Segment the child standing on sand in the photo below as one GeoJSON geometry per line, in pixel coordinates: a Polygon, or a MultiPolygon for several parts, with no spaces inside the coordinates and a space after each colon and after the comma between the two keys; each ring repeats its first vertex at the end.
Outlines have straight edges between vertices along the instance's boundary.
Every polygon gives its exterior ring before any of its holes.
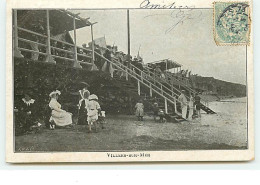
{"type": "Polygon", "coordinates": [[[101,108],[98,102],[98,97],[94,94],[93,94],[89,96],[89,100],[86,105],[88,118],[87,119],[89,127],[89,131],[91,131],[91,127],[94,123],[95,129],[97,132],[97,124],[98,116],[101,110],[101,108]]]}
{"type": "Polygon", "coordinates": [[[158,114],[159,118],[160,118],[159,122],[162,123],[163,123],[165,118],[165,114],[163,110],[164,109],[159,109],[158,114]]]}
{"type": "Polygon", "coordinates": [[[136,110],[136,115],[138,119],[138,121],[143,121],[144,111],[144,106],[142,100],[139,100],[136,104],[135,106],[136,110]]]}

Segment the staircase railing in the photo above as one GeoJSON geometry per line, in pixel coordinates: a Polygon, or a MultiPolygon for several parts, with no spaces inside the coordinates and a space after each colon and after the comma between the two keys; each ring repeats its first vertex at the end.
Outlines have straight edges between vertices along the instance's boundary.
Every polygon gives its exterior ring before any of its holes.
{"type": "MultiPolygon", "coordinates": [[[[159,78],[159,80],[160,80],[166,83],[170,86],[172,86],[175,80],[175,84],[177,80],[177,84],[179,85],[183,85],[181,86],[183,87],[190,92],[194,94],[196,94],[196,91],[191,88],[186,84],[180,80],[173,76],[171,76],[166,73],[165,74],[165,78],[159,78]]],[[[147,73],[150,73],[148,74],[156,77],[154,78],[157,78],[158,80],[158,78],[156,74],[155,73],[148,70],[147,69],[147,73]]],[[[181,92],[181,91],[177,89],[174,89],[179,91],[180,94],[181,92]]],[[[188,99],[190,98],[186,96],[188,99]]]]}
{"type": "MultiPolygon", "coordinates": [[[[172,84],[164,78],[158,77],[155,72],[147,71],[146,72],[141,70],[135,66],[131,64],[130,63],[130,67],[133,68],[138,71],[143,73],[148,76],[152,77],[155,83],[158,83],[168,90],[172,91],[173,89],[179,93],[180,94],[174,93],[174,94],[178,96],[181,94],[181,91],[177,88],[174,87],[173,84],[172,84]],[[163,84],[159,81],[162,81],[168,84],[171,88],[171,90],[163,84]]],[[[190,99],[189,97],[185,95],[188,100],[190,99]]],[[[166,77],[167,79],[167,76],[166,77]]]]}
{"type": "Polygon", "coordinates": [[[132,67],[135,70],[139,71],[139,72],[142,76],[144,78],[148,78],[146,77],[150,78],[150,81],[154,83],[154,85],[158,84],[162,90],[165,89],[169,92],[171,92],[171,95],[174,96],[174,95],[178,97],[180,94],[175,93],[173,90],[174,89],[179,92],[179,90],[173,86],[170,87],[173,89],[170,89],[159,81],[161,80],[157,78],[159,77],[154,76],[156,75],[154,73],[153,76],[150,76],[150,74],[148,74],[145,72],[141,70],[135,66],[131,64],[129,64],[131,69],[132,67]]]}
{"type": "MultiPolygon", "coordinates": [[[[159,78],[161,82],[162,81],[166,83],[171,86],[173,85],[173,83],[184,86],[188,91],[192,91],[195,92],[194,90],[187,86],[187,84],[176,78],[172,76],[169,76],[166,72],[165,74],[165,78],[159,78]]],[[[158,80],[158,74],[157,76],[155,72],[151,72],[150,70],[146,70],[146,74],[147,73],[151,76],[155,76],[158,80]]]]}
{"type": "MultiPolygon", "coordinates": [[[[158,83],[162,88],[163,86],[165,90],[166,89],[174,94],[174,95],[179,96],[181,94],[181,90],[178,90],[180,89],[174,87],[170,82],[163,78],[159,77],[153,72],[147,71],[148,72],[144,71],[143,71],[138,68],[132,64],[129,64],[130,67],[133,68],[138,71],[142,74],[146,74],[142,76],[145,76],[143,77],[147,76],[152,77],[155,84],[158,83]],[[168,84],[171,88],[171,90],[166,86],[159,81],[162,81],[168,84]],[[180,94],[178,94],[172,91],[174,90],[176,91],[180,94]]],[[[183,84],[184,88],[185,88],[194,95],[197,93],[196,91],[189,87],[184,84],[185,83],[178,81],[183,84]]],[[[209,103],[207,101],[203,100],[201,100],[201,103],[208,107],[209,105],[209,103]]],[[[186,94],[185,97],[188,99],[186,100],[190,100],[190,96],[189,98],[186,94]]],[[[173,79],[170,80],[179,80],[175,78],[173,79]]],[[[166,77],[167,79],[167,76],[166,77]]]]}
{"type": "MultiPolygon", "coordinates": [[[[143,71],[132,64],[130,63],[128,68],[133,71],[132,69],[139,72],[143,78],[149,77],[148,78],[147,80],[151,80],[149,81],[154,83],[153,84],[157,86],[157,84],[159,85],[161,90],[168,90],[166,91],[171,92],[167,94],[172,94],[172,97],[174,97],[174,95],[178,97],[181,93],[181,92],[177,87],[176,89],[173,85],[166,81],[166,79],[158,77],[154,72],[148,71],[149,72],[143,71]],[[168,84],[168,85],[172,88],[170,89],[162,83],[159,81],[162,81],[168,84]],[[178,91],[176,92],[180,93],[178,94],[172,90],[178,91]]],[[[197,92],[191,88],[187,86],[185,86],[186,88],[187,89],[195,95],[197,92]]],[[[201,101],[202,105],[208,107],[209,105],[208,101],[202,100],[201,101]]],[[[116,59],[118,58],[113,58],[113,60],[120,64],[122,64],[116,59]]],[[[186,95],[185,96],[189,102],[191,98],[186,95]]],[[[152,93],[150,91],[150,97],[152,93]]]]}
{"type": "Polygon", "coordinates": [[[98,53],[96,51],[95,53],[103,59],[108,62],[113,66],[114,64],[114,66],[122,71],[123,71],[128,75],[132,77],[133,79],[137,80],[138,84],[138,93],[140,96],[140,84],[142,84],[160,96],[164,99],[165,107],[165,112],[168,113],[168,102],[174,105],[175,111],[176,114],[180,115],[182,114],[178,112],[176,108],[177,107],[176,103],[179,102],[180,104],[180,101],[162,89],[158,87],[154,84],[142,76],[130,69],[129,68],[129,67],[115,60],[111,61],[107,59],[98,53]]]}
{"type": "Polygon", "coordinates": [[[173,76],[171,76],[167,74],[166,75],[167,82],[169,85],[169,81],[171,83],[174,81],[178,81],[176,82],[180,84],[178,85],[182,85],[182,87],[183,87],[187,90],[194,94],[196,94],[196,91],[191,88],[185,83],[173,76]]]}
{"type": "Polygon", "coordinates": [[[177,82],[178,83],[186,86],[189,87],[191,86],[191,84],[188,78],[186,77],[178,76],[182,74],[178,73],[173,73],[166,71],[166,75],[169,79],[171,82],[171,80],[176,81],[175,83],[177,82]]]}
{"type": "MultiPolygon", "coordinates": [[[[193,96],[197,94],[197,92],[195,90],[188,86],[184,83],[178,79],[172,76],[168,76],[169,79],[170,77],[170,82],[168,81],[165,82],[169,85],[171,85],[172,81],[174,81],[174,80],[179,82],[182,86],[183,87],[191,93],[193,94],[193,96]]],[[[201,99],[201,103],[208,107],[209,106],[209,102],[203,99],[201,99]]],[[[188,100],[190,100],[190,97],[189,97],[185,95],[188,100]]]]}

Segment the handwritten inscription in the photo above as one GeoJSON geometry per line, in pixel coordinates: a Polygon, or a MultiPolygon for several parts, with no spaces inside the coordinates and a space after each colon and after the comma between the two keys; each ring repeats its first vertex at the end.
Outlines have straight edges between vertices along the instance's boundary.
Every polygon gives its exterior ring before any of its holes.
{"type": "Polygon", "coordinates": [[[184,23],[184,22],[188,20],[195,19],[199,20],[201,18],[202,12],[198,10],[190,9],[183,10],[181,9],[176,9],[171,12],[172,13],[164,14],[154,14],[143,17],[146,18],[154,16],[166,16],[172,18],[172,24],[169,28],[165,30],[165,34],[169,33],[170,32],[177,26],[184,23]]]}
{"type": "Polygon", "coordinates": [[[174,2],[167,4],[162,4],[156,3],[156,4],[151,2],[150,0],[145,0],[140,3],[140,8],[149,9],[169,9],[184,8],[191,8],[191,7],[179,5],[176,5],[176,2],[174,2]]]}

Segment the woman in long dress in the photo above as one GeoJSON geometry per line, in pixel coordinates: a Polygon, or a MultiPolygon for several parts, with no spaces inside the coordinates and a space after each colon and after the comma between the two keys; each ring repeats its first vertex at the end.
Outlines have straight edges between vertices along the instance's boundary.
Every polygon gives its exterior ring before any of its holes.
{"type": "MultiPolygon", "coordinates": [[[[50,120],[48,120],[52,123],[53,121],[57,126],[62,127],[68,126],[72,124],[72,113],[66,112],[65,110],[61,109],[61,104],[56,100],[58,100],[58,96],[61,94],[60,91],[57,90],[53,92],[49,95],[51,98],[51,102],[50,100],[49,106],[51,109],[52,110],[50,120]]],[[[53,128],[51,123],[51,129],[54,129],[54,126],[53,128]]]]}
{"type": "Polygon", "coordinates": [[[194,110],[194,100],[191,94],[190,99],[188,104],[189,106],[189,111],[188,120],[191,121],[193,116],[194,110]]]}
{"type": "Polygon", "coordinates": [[[182,89],[181,94],[178,98],[179,102],[181,103],[182,117],[182,118],[186,119],[187,109],[188,108],[187,99],[184,94],[185,92],[185,90],[183,90],[182,89]]]}

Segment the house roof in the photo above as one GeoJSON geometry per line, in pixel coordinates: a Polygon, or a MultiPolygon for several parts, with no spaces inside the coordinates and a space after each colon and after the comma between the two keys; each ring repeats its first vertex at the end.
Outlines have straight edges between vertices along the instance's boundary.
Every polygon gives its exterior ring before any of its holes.
{"type": "Polygon", "coordinates": [[[149,67],[153,67],[152,68],[158,65],[161,69],[162,70],[166,70],[166,69],[168,70],[169,69],[181,67],[182,65],[172,60],[168,59],[164,59],[162,60],[153,62],[147,63],[149,67]]]}
{"type": "MultiPolygon", "coordinates": [[[[88,19],[86,19],[82,18],[76,14],[73,14],[73,13],[63,9],[52,9],[54,10],[49,10],[49,17],[50,17],[49,21],[52,35],[57,35],[73,30],[73,17],[75,17],[76,26],[76,30],[77,29],[92,25],[90,21],[89,23],[88,19]]],[[[41,24],[45,29],[46,30],[47,21],[46,20],[46,10],[17,10],[17,12],[18,26],[19,26],[26,29],[32,30],[34,24],[41,24]]]]}

